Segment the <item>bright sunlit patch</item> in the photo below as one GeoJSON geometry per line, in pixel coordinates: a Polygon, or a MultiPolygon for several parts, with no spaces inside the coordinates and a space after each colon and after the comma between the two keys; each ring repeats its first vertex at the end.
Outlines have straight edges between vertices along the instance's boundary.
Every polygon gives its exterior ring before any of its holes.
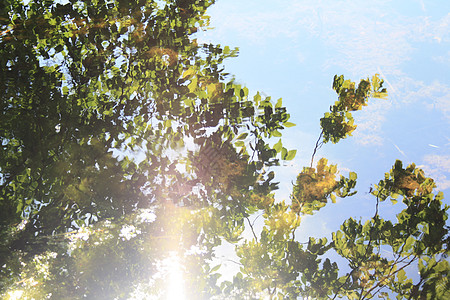
{"type": "Polygon", "coordinates": [[[23,295],[23,291],[21,290],[15,290],[17,291],[12,291],[8,293],[8,298],[6,299],[13,300],[17,300],[21,299],[22,295],[23,295]]]}
{"type": "Polygon", "coordinates": [[[183,274],[180,263],[179,258],[176,254],[172,254],[167,260],[166,258],[165,264],[167,268],[168,273],[167,290],[167,300],[182,300],[186,299],[183,284],[184,286],[183,274]]]}
{"type": "Polygon", "coordinates": [[[150,223],[155,221],[156,219],[156,215],[153,210],[149,209],[141,209],[138,217],[138,221],[141,223],[146,223],[146,222],[150,223]]]}
{"type": "Polygon", "coordinates": [[[130,239],[135,237],[142,232],[139,231],[141,230],[135,229],[137,228],[133,225],[124,225],[121,230],[121,231],[119,235],[122,239],[123,240],[130,240],[130,239]]]}
{"type": "Polygon", "coordinates": [[[162,299],[167,300],[183,300],[187,299],[185,294],[183,272],[182,265],[178,256],[175,252],[171,252],[169,257],[157,263],[157,268],[158,272],[146,283],[140,283],[136,285],[128,300],[158,300],[162,299]],[[160,285],[161,281],[164,284],[160,285]]]}
{"type": "Polygon", "coordinates": [[[28,222],[28,220],[24,220],[26,219],[22,220],[17,226],[17,229],[20,231],[24,229],[25,229],[25,227],[28,222]]]}

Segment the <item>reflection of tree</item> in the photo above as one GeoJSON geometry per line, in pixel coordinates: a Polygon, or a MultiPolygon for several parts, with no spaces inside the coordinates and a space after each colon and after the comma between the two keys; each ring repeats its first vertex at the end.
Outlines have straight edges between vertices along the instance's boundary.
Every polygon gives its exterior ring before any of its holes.
{"type": "MultiPolygon", "coordinates": [[[[211,45],[198,45],[191,35],[208,22],[204,13],[210,2],[159,3],[147,1],[85,2],[54,4],[44,1],[33,1],[26,5],[14,1],[1,8],[1,107],[0,134],[2,141],[0,160],[1,174],[1,263],[4,288],[27,277],[21,270],[37,271],[32,262],[35,257],[58,253],[57,259],[51,262],[52,277],[41,279],[42,293],[52,291],[54,297],[75,297],[102,294],[107,298],[120,291],[126,297],[127,289],[119,288],[118,283],[126,276],[131,290],[134,282],[151,277],[140,262],[148,255],[148,264],[164,255],[165,241],[177,242],[188,250],[192,245],[210,250],[220,242],[221,237],[236,239],[247,211],[246,196],[258,184],[259,193],[269,193],[269,181],[259,176],[265,162],[259,157],[270,150],[263,141],[259,131],[266,133],[264,120],[258,118],[258,106],[248,99],[248,90],[231,82],[225,83],[221,64],[225,58],[236,55],[236,51],[211,45]],[[144,208],[158,211],[156,222],[141,225],[140,234],[151,237],[145,245],[134,238],[126,241],[103,237],[107,233],[118,238],[120,225],[144,208]],[[253,130],[252,136],[258,144],[251,163],[248,154],[237,154],[232,140],[244,125],[253,130]],[[68,232],[95,223],[95,233],[86,245],[67,252],[68,232]],[[192,151],[185,147],[185,142],[190,137],[196,145],[192,151]],[[195,218],[185,218],[186,214],[195,212],[195,218]],[[24,228],[14,229],[23,220],[24,228]],[[179,223],[180,229],[174,232],[174,225],[179,223]],[[179,209],[186,211],[181,214],[174,213],[179,209]],[[23,261],[27,268],[19,267],[23,261]],[[110,254],[105,249],[115,249],[110,254]],[[57,282],[65,283],[56,287],[57,282]]],[[[274,123],[286,122],[289,116],[285,114],[274,123]]]]}
{"type": "MultiPolygon", "coordinates": [[[[281,130],[294,125],[280,99],[275,103],[257,93],[251,97],[247,88],[226,79],[222,60],[237,55],[237,50],[213,45],[199,45],[191,35],[208,24],[205,11],[214,1],[73,1],[63,5],[39,0],[25,4],[12,0],[0,6],[0,140],[0,290],[3,297],[20,290],[23,298],[79,299],[127,299],[137,290],[163,297],[166,278],[160,273],[160,264],[176,252],[183,263],[188,295],[192,299],[228,298],[295,297],[299,295],[321,298],[341,296],[367,298],[385,288],[397,294],[442,297],[447,289],[448,266],[442,258],[447,248],[446,207],[442,208],[442,194],[433,195],[433,182],[412,165],[404,170],[399,162],[372,192],[378,201],[401,196],[407,208],[399,214],[398,223],[382,220],[378,213],[364,224],[350,219],[333,236],[332,242],[312,237],[305,246],[294,238],[304,214],[312,214],[334,198],[354,195],[356,173],[337,179],[337,168],[322,158],[315,168],[304,168],[297,178],[290,202],[275,201],[272,191],[277,187],[272,168],[280,161],[293,159],[297,151],[285,149],[281,139],[270,147],[268,139],[281,137],[281,130]],[[216,249],[224,240],[235,244],[242,268],[231,283],[218,284],[218,269],[210,265],[216,249]],[[349,261],[350,272],[341,276],[337,264],[321,257],[331,249],[349,261]],[[421,280],[413,284],[402,271],[414,263],[419,265],[421,280]],[[250,217],[261,214],[264,224],[259,232],[250,217]],[[395,258],[380,257],[382,247],[391,247],[395,258]],[[254,240],[243,240],[244,229],[251,228],[254,240]]],[[[317,147],[329,141],[336,142],[349,135],[356,128],[351,113],[365,107],[368,97],[386,97],[380,78],[362,80],[356,89],[353,82],[336,76],[333,85],[340,98],[321,121],[322,131],[317,147]]]]}

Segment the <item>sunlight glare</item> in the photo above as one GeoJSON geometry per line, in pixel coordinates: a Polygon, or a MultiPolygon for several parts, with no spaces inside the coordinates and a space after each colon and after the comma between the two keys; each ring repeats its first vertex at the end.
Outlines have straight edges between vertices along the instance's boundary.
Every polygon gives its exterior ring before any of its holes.
{"type": "Polygon", "coordinates": [[[183,275],[179,258],[176,254],[172,254],[171,257],[166,260],[166,264],[168,271],[167,294],[167,300],[182,300],[186,299],[184,291],[184,284],[183,275]]]}

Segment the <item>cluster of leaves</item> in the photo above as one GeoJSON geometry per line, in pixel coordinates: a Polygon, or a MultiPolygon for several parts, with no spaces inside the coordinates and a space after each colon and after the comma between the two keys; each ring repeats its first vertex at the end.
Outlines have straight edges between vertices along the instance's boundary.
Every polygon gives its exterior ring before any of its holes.
{"type": "Polygon", "coordinates": [[[333,106],[330,107],[330,112],[325,113],[324,117],[320,121],[323,137],[323,142],[326,143],[330,141],[335,144],[340,140],[352,135],[351,134],[356,128],[351,112],[361,110],[363,106],[367,106],[367,102],[370,97],[377,98],[386,98],[387,94],[386,90],[383,86],[384,81],[379,78],[378,74],[376,74],[370,79],[362,79],[356,88],[355,83],[349,80],[345,80],[343,75],[339,76],[335,75],[333,83],[333,88],[338,95],[338,99],[333,106]]]}
{"type": "MultiPolygon", "coordinates": [[[[449,206],[443,204],[443,193],[433,193],[434,183],[432,179],[425,177],[423,172],[412,164],[405,168],[397,161],[391,171],[376,185],[371,194],[376,197],[376,210],[373,217],[364,221],[351,218],[345,221],[339,230],[333,233],[331,241],[311,237],[305,245],[295,239],[295,231],[300,225],[300,213],[310,213],[313,209],[318,210],[322,205],[310,206],[309,210],[302,211],[294,200],[290,206],[283,202],[272,205],[266,209],[264,226],[258,239],[247,241],[237,249],[242,266],[240,273],[230,282],[225,283],[225,291],[252,299],[267,297],[275,299],[295,299],[299,296],[310,299],[370,299],[377,297],[390,300],[393,295],[398,299],[447,299],[450,295],[450,265],[447,258],[449,249],[450,237],[446,223],[449,206]],[[395,221],[383,219],[378,210],[378,204],[389,198],[395,206],[400,197],[405,208],[397,214],[395,221]],[[418,271],[419,276],[410,276],[418,271]]],[[[330,194],[330,186],[338,187],[338,182],[329,180],[334,184],[317,181],[313,182],[310,189],[305,189],[300,193],[301,185],[294,186],[295,197],[316,198],[320,189],[320,198],[330,194]]],[[[317,168],[329,172],[332,167],[325,167],[322,160],[317,168]]],[[[309,168],[304,169],[309,172],[314,172],[309,168]]],[[[300,183],[304,175],[300,174],[300,183]]]]}
{"type": "Polygon", "coordinates": [[[317,169],[309,167],[304,167],[302,172],[298,176],[291,195],[292,201],[292,208],[294,212],[304,214],[312,214],[316,211],[325,206],[329,197],[334,204],[336,201],[336,196],[341,197],[351,196],[357,192],[351,192],[351,189],[355,187],[357,176],[355,172],[350,172],[348,179],[341,175],[339,180],[336,180],[337,170],[337,166],[333,165],[327,166],[327,159],[323,158],[317,162],[317,169]]]}
{"type": "Polygon", "coordinates": [[[389,198],[396,204],[396,199],[401,198],[405,207],[396,217],[396,222],[382,219],[377,210],[373,218],[369,219],[365,223],[349,219],[342,225],[340,230],[333,234],[333,248],[348,261],[351,271],[344,276],[336,279],[343,285],[338,294],[353,298],[371,298],[378,293],[383,298],[389,298],[387,291],[395,292],[399,296],[411,299],[445,299],[450,295],[449,290],[450,284],[447,278],[450,270],[447,258],[449,237],[446,225],[448,206],[442,203],[443,197],[442,193],[433,194],[434,183],[432,179],[425,177],[422,170],[417,169],[413,163],[404,169],[400,161],[396,161],[395,165],[385,178],[376,185],[372,193],[381,202],[389,198]],[[412,278],[408,278],[406,274],[408,267],[413,265],[418,266],[420,278],[414,284],[412,278]]]}

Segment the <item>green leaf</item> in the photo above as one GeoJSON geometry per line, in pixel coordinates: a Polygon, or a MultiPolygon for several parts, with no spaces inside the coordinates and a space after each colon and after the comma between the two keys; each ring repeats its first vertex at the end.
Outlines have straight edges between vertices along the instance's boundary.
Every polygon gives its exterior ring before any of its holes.
{"type": "Polygon", "coordinates": [[[210,270],[210,274],[211,273],[218,271],[221,266],[220,264],[215,266],[210,270]]]}
{"type": "Polygon", "coordinates": [[[239,135],[236,139],[241,140],[245,139],[248,135],[248,133],[243,133],[239,135]]]}
{"type": "Polygon", "coordinates": [[[284,122],[283,125],[288,128],[291,127],[292,127],[296,126],[296,124],[289,122],[284,122]]]}
{"type": "Polygon", "coordinates": [[[23,206],[23,202],[21,201],[20,200],[17,206],[16,212],[19,213],[23,212],[22,211],[23,206]]]}
{"type": "Polygon", "coordinates": [[[234,143],[236,147],[244,147],[245,145],[244,141],[237,141],[234,143]]]}
{"type": "Polygon", "coordinates": [[[278,154],[282,149],[282,142],[280,138],[279,140],[273,147],[273,149],[277,151],[278,154]]]}
{"type": "Polygon", "coordinates": [[[281,150],[281,156],[284,161],[287,156],[287,150],[284,146],[281,150]]]}
{"type": "Polygon", "coordinates": [[[275,104],[275,108],[281,108],[282,106],[282,98],[279,98],[277,101],[276,106],[275,104]]]}
{"type": "Polygon", "coordinates": [[[406,240],[405,244],[403,249],[404,249],[405,252],[408,252],[411,248],[414,242],[415,242],[415,238],[413,236],[409,236],[406,240]]]}
{"type": "Polygon", "coordinates": [[[272,131],[272,136],[276,137],[280,137],[283,135],[277,130],[272,131]]]}
{"type": "Polygon", "coordinates": [[[170,119],[167,119],[163,122],[164,128],[170,128],[172,127],[172,123],[170,119]]]}
{"type": "Polygon", "coordinates": [[[398,271],[397,274],[397,278],[400,283],[404,282],[407,278],[406,273],[404,270],[405,269],[402,269],[398,271]]]}
{"type": "Polygon", "coordinates": [[[294,159],[296,154],[297,150],[289,150],[287,153],[286,158],[285,156],[284,160],[289,160],[287,161],[294,159]]]}

